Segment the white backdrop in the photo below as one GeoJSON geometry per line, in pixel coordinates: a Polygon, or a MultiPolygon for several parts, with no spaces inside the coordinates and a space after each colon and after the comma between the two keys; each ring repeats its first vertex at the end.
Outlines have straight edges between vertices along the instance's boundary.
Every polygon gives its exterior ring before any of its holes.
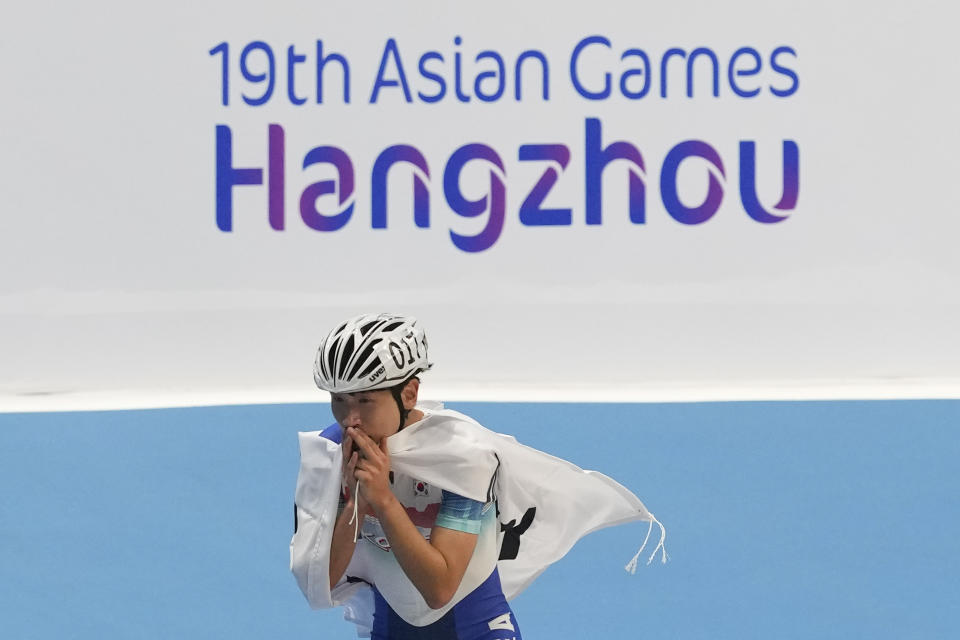
{"type": "Polygon", "coordinates": [[[426,395],[451,399],[645,400],[792,397],[960,396],[957,176],[955,10],[933,3],[736,2],[482,3],[195,3],[163,8],[104,2],[62,7],[52,21],[44,8],[22,5],[3,21],[0,171],[0,409],[17,410],[322,399],[312,386],[310,365],[320,337],[340,319],[358,312],[388,310],[417,315],[426,327],[437,366],[425,382],[426,395]],[[387,228],[372,228],[373,167],[381,151],[400,143],[417,149],[428,169],[417,173],[429,202],[429,224],[414,224],[412,165],[400,163],[387,174],[387,228]],[[469,252],[456,247],[451,235],[476,236],[489,224],[494,196],[476,217],[465,217],[453,191],[475,200],[492,194],[491,181],[503,186],[503,227],[469,252]],[[741,199],[741,142],[755,143],[758,206],[783,220],[763,223],[751,217],[741,199]],[[540,206],[558,210],[563,224],[535,225],[536,211],[520,219],[529,191],[551,167],[557,179],[540,206]],[[218,226],[217,180],[228,182],[230,166],[262,170],[261,184],[233,186],[228,232],[223,199],[218,226]],[[619,141],[643,155],[643,172],[618,159],[595,180],[596,155],[619,141]],[[309,151],[325,146],[341,149],[354,173],[353,190],[329,163],[303,165],[309,151]],[[333,59],[323,67],[323,103],[317,104],[317,41],[350,68],[349,104],[343,101],[343,65],[333,59]],[[503,165],[468,160],[458,178],[452,158],[465,145],[485,145],[503,165]],[[700,223],[682,210],[706,203],[710,175],[723,199],[700,223]],[[693,149],[716,153],[722,172],[701,157],[687,157],[672,176],[668,158],[693,149]],[[642,223],[627,196],[631,170],[644,186],[642,223]],[[538,59],[525,59],[518,101],[515,65],[525,51],[538,51],[546,63],[546,98],[538,59]],[[307,223],[331,216],[353,206],[342,229],[317,231],[307,223]],[[308,214],[301,216],[302,193],[319,181],[331,181],[331,193],[306,200],[308,214]],[[284,150],[268,162],[269,125],[282,127],[284,150]],[[228,127],[233,146],[218,168],[217,125],[228,127]],[[784,170],[784,141],[798,149],[799,171],[784,170]],[[797,198],[783,197],[786,175],[798,175],[797,198]],[[268,70],[267,46],[274,57],[273,83],[250,80],[268,70]],[[610,72],[610,96],[589,98],[576,90],[600,92],[610,72]],[[570,160],[520,159],[525,144],[531,152],[570,160]],[[600,211],[600,224],[587,224],[589,206],[600,211]],[[600,127],[599,142],[586,139],[589,126],[600,127]],[[399,85],[400,62],[412,101],[399,85]],[[586,194],[591,179],[603,198],[586,194]],[[715,96],[710,53],[717,59],[715,96]],[[680,206],[668,196],[675,183],[680,206]]]}

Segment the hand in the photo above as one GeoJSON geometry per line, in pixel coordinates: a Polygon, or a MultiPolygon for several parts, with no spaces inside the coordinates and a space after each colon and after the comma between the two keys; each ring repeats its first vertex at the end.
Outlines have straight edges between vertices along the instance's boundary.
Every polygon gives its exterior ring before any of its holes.
{"type": "Polygon", "coordinates": [[[355,500],[358,500],[357,509],[360,516],[373,515],[373,510],[364,498],[355,494],[357,487],[357,480],[355,476],[356,466],[359,460],[358,448],[354,445],[354,441],[349,435],[345,435],[341,442],[343,460],[341,481],[346,499],[343,511],[352,513],[355,500]]]}
{"type": "Polygon", "coordinates": [[[359,456],[354,451],[346,472],[353,480],[348,486],[355,486],[356,480],[360,480],[360,499],[376,511],[382,510],[394,497],[390,489],[389,477],[390,469],[390,461],[387,447],[386,438],[382,439],[379,446],[362,431],[351,426],[347,431],[347,436],[363,454],[359,456]]]}

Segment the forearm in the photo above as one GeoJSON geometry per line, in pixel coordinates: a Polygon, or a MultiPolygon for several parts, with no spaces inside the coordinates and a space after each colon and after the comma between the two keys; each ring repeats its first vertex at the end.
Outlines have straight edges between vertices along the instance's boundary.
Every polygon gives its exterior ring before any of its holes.
{"type": "Polygon", "coordinates": [[[349,522],[353,514],[353,510],[351,506],[342,510],[338,516],[334,529],[331,544],[329,574],[331,591],[342,577],[352,558],[355,548],[354,532],[355,528],[354,524],[349,522]]]}
{"type": "Polygon", "coordinates": [[[391,550],[403,571],[431,608],[440,608],[449,602],[459,587],[475,547],[477,535],[435,526],[429,542],[424,538],[390,488],[390,464],[385,437],[377,446],[361,429],[349,428],[346,434],[362,449],[362,457],[354,453],[347,466],[348,478],[355,478],[359,483],[359,495],[370,507],[378,519],[390,544],[391,550]]]}
{"type": "Polygon", "coordinates": [[[443,553],[426,540],[410,519],[401,503],[391,494],[385,503],[375,508],[376,514],[391,545],[391,550],[404,572],[424,598],[429,606],[435,609],[444,606],[453,596],[459,586],[463,571],[453,567],[443,553]]]}

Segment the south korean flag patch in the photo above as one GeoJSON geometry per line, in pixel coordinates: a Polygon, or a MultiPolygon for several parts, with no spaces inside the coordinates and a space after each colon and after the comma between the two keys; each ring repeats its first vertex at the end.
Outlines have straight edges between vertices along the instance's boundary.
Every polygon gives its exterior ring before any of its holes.
{"type": "Polygon", "coordinates": [[[428,484],[419,480],[413,480],[413,494],[414,508],[418,511],[422,512],[426,509],[430,502],[430,488],[428,484]]]}

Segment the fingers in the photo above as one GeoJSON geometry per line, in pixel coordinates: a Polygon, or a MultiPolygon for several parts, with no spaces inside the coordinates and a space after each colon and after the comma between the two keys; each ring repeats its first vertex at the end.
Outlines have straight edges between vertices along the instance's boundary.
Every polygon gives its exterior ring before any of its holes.
{"type": "Polygon", "coordinates": [[[376,474],[376,470],[369,468],[362,468],[358,465],[353,472],[353,482],[355,483],[359,482],[359,493],[358,498],[366,499],[368,491],[366,490],[375,482],[376,474]]]}
{"type": "Polygon", "coordinates": [[[343,478],[345,483],[351,487],[363,474],[358,475],[358,471],[361,471],[361,462],[365,459],[359,454],[358,449],[361,445],[359,438],[354,437],[359,431],[351,428],[346,430],[346,434],[342,441],[343,457],[343,478]]]}
{"type": "MultiPolygon", "coordinates": [[[[376,476],[381,475],[389,468],[389,457],[384,455],[383,444],[378,446],[364,431],[351,427],[346,430],[354,444],[355,450],[349,466],[349,471],[355,479],[364,482],[372,481],[376,476]],[[362,455],[356,453],[358,448],[362,455]]],[[[381,442],[385,444],[385,439],[381,442]]]]}
{"type": "Polygon", "coordinates": [[[354,453],[346,460],[345,469],[346,476],[348,479],[353,477],[358,461],[358,457],[356,453],[354,453]]]}
{"type": "Polygon", "coordinates": [[[344,460],[348,462],[354,459],[364,457],[359,453],[362,451],[360,438],[356,437],[359,435],[366,437],[363,433],[356,429],[348,429],[348,434],[351,430],[353,435],[347,435],[342,442],[344,460]]]}
{"type": "Polygon", "coordinates": [[[372,458],[381,450],[365,432],[350,426],[347,431],[358,449],[363,453],[363,457],[372,458]]]}
{"type": "Polygon", "coordinates": [[[377,471],[381,467],[376,461],[372,461],[365,458],[356,456],[355,453],[354,460],[351,465],[352,475],[357,479],[364,479],[377,471]]]}
{"type": "Polygon", "coordinates": [[[349,491],[353,492],[353,486],[356,481],[355,473],[356,471],[356,466],[359,461],[359,457],[354,447],[354,440],[347,434],[342,441],[343,460],[342,475],[344,484],[349,487],[349,491]]]}
{"type": "Polygon", "coordinates": [[[362,431],[354,427],[348,427],[347,432],[352,442],[356,443],[354,448],[365,452],[365,441],[369,441],[369,437],[362,431]]]}

